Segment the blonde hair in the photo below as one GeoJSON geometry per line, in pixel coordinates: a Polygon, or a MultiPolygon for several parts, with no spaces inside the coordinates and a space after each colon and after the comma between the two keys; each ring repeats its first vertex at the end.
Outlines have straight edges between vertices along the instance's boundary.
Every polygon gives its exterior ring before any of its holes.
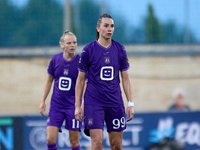
{"type": "Polygon", "coordinates": [[[67,35],[74,35],[75,36],[73,33],[67,30],[66,30],[61,37],[59,43],[60,47],[63,48],[62,45],[62,44],[64,41],[64,37],[67,35]]]}

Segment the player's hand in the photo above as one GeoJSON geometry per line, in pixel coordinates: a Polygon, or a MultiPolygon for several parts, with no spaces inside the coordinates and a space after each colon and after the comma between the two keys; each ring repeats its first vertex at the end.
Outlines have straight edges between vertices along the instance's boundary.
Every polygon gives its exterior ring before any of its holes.
{"type": "Polygon", "coordinates": [[[83,111],[81,107],[80,106],[78,107],[79,106],[75,107],[75,116],[76,120],[82,122],[83,120],[83,111]]]}
{"type": "Polygon", "coordinates": [[[44,115],[44,113],[46,109],[46,104],[43,102],[41,102],[39,107],[40,113],[43,117],[44,115]]]}
{"type": "Polygon", "coordinates": [[[128,106],[127,109],[127,122],[133,119],[134,115],[134,107],[130,106],[128,106]]]}

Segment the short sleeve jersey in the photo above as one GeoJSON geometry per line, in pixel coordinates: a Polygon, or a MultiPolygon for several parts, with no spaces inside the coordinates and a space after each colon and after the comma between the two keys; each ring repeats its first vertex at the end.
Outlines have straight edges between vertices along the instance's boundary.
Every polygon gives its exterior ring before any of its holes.
{"type": "Polygon", "coordinates": [[[54,77],[54,86],[53,93],[51,99],[51,107],[62,108],[74,108],[75,100],[75,89],[76,81],[78,74],[78,68],[80,56],[77,53],[75,56],[72,60],[68,61],[64,58],[64,53],[60,53],[53,56],[49,64],[47,71],[48,74],[54,77]]]}
{"type": "Polygon", "coordinates": [[[95,39],[95,41],[91,43],[84,47],[81,54],[81,58],[79,64],[79,70],[87,73],[87,78],[88,80],[86,90],[84,96],[84,103],[87,104],[103,106],[110,106],[119,105],[119,104],[123,105],[123,100],[122,98],[120,86],[119,71],[124,71],[128,69],[129,69],[129,65],[127,56],[126,51],[124,46],[113,40],[112,39],[111,45],[107,48],[106,48],[102,46],[95,39]]]}

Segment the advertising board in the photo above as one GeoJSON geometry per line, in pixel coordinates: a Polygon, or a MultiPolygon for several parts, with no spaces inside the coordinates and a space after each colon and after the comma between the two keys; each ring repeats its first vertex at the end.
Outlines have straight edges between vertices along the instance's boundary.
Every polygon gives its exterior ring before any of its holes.
{"type": "MultiPolygon", "coordinates": [[[[189,112],[175,113],[167,112],[145,113],[136,113],[133,120],[127,123],[127,127],[123,135],[123,150],[146,150],[151,144],[160,142],[167,137],[170,138],[175,139],[184,144],[184,150],[200,150],[200,111],[196,112],[189,112]]],[[[46,117],[34,116],[30,117],[25,117],[24,124],[25,129],[24,130],[24,144],[25,150],[44,149],[46,148],[46,117]]],[[[70,147],[68,131],[62,128],[62,133],[59,133],[58,137],[57,144],[59,150],[70,150],[70,147]]],[[[85,149],[90,146],[91,143],[90,138],[85,135],[82,130],[80,134],[80,141],[81,149],[85,149]]],[[[110,150],[109,140],[107,132],[104,126],[104,150],[110,150]]]]}
{"type": "Polygon", "coordinates": [[[18,150],[23,149],[23,118],[21,117],[0,117],[0,150],[18,150]]]}

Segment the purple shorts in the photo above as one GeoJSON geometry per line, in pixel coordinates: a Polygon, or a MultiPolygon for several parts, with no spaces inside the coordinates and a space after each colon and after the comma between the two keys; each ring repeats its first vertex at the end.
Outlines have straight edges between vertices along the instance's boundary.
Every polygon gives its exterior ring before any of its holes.
{"type": "Polygon", "coordinates": [[[116,132],[122,131],[126,129],[126,125],[125,110],[123,105],[120,105],[116,107],[108,107],[89,105],[84,105],[84,132],[88,137],[89,135],[89,130],[92,129],[104,129],[104,121],[105,121],[107,128],[107,132],[115,131],[116,132]]]}
{"type": "Polygon", "coordinates": [[[47,126],[54,126],[59,128],[60,130],[58,131],[62,132],[61,128],[64,120],[65,120],[65,128],[68,130],[78,131],[77,130],[81,131],[82,123],[82,122],[77,121],[75,118],[74,113],[75,109],[74,108],[66,109],[56,109],[56,110],[51,108],[48,116],[47,122],[47,126]]]}

